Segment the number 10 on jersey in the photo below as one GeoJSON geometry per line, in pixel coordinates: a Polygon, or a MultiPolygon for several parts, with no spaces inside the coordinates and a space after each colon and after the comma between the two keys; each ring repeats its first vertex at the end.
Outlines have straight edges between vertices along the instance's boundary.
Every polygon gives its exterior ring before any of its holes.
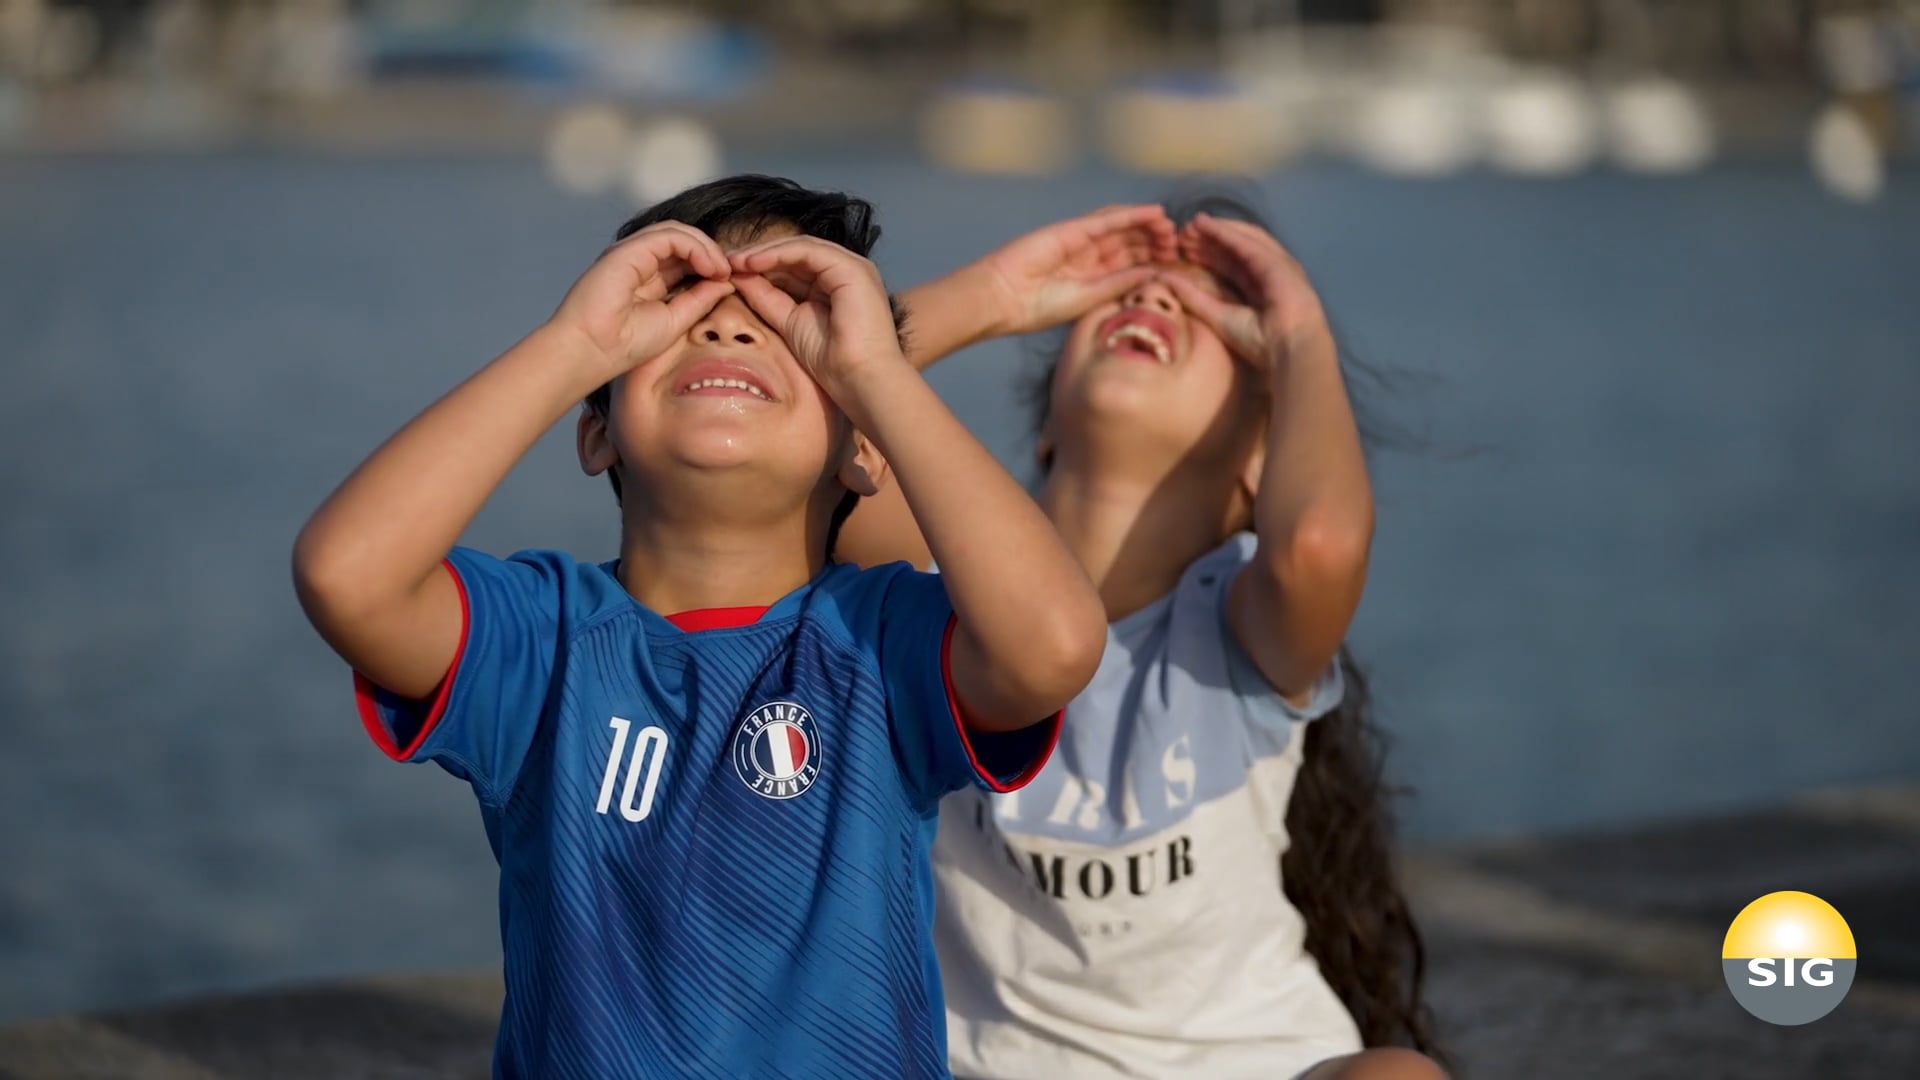
{"type": "Polygon", "coordinates": [[[619,812],[627,821],[636,823],[645,819],[650,812],[663,762],[668,748],[668,735],[659,726],[647,726],[633,736],[630,756],[628,750],[631,723],[626,719],[614,716],[609,722],[615,733],[605,769],[596,811],[603,815],[609,812],[623,757],[627,762],[619,812]]]}

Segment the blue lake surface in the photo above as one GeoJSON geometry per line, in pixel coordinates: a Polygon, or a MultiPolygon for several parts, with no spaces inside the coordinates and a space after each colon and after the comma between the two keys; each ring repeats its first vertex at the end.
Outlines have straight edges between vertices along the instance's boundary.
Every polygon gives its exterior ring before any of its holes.
{"type": "MultiPolygon", "coordinates": [[[[288,547],[303,518],[378,439],[544,318],[628,209],[620,200],[563,196],[529,159],[381,160],[241,155],[0,160],[0,954],[0,1019],[299,978],[498,961],[494,870],[469,793],[438,770],[390,765],[364,739],[343,668],[302,622],[287,579],[288,547]]],[[[1263,197],[1319,283],[1354,352],[1402,372],[1387,408],[1429,447],[1378,458],[1380,512],[1374,571],[1354,639],[1376,674],[1399,775],[1419,790],[1402,809],[1408,835],[1423,842],[1617,822],[1764,802],[1809,786],[1920,775],[1920,184],[1902,174],[1879,206],[1832,202],[1797,164],[1747,164],[1669,182],[1602,174],[1549,185],[1481,176],[1416,185],[1315,165],[1267,181],[1263,197]]],[[[884,210],[880,263],[897,286],[925,279],[1029,227],[1112,201],[1156,197],[1156,181],[1094,170],[1047,182],[947,176],[896,147],[749,154],[730,163],[869,194],[884,210]]],[[[469,541],[496,551],[547,545],[604,558],[617,536],[606,487],[578,475],[564,430],[543,441],[473,527],[469,541]]],[[[1011,389],[1030,351],[1006,342],[948,361],[932,377],[949,402],[1011,463],[1029,456],[1011,389]]]]}

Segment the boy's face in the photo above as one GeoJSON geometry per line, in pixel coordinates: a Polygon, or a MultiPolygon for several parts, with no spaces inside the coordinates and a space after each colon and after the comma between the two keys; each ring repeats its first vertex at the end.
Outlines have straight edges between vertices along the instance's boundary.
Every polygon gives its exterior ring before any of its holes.
{"type": "MultiPolygon", "coordinates": [[[[766,325],[737,294],[728,296],[696,322],[679,342],[612,383],[607,417],[583,416],[580,427],[581,465],[592,475],[610,468],[622,468],[623,488],[645,492],[649,478],[694,472],[728,473],[751,478],[775,506],[814,496],[837,500],[839,486],[870,495],[885,466],[818,384],[803,369],[776,328],[766,325]]],[[[763,241],[796,234],[782,224],[751,235],[722,235],[717,242],[729,253],[763,241]]],[[[728,497],[738,497],[739,489],[729,485],[728,497]]]]}

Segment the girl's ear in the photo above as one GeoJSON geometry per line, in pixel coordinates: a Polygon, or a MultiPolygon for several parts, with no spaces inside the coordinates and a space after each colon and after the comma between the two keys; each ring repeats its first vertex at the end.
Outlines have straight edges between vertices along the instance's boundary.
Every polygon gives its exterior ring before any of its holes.
{"type": "MultiPolygon", "coordinates": [[[[1260,416],[1247,418],[1257,425],[1258,435],[1251,439],[1236,482],[1238,493],[1244,501],[1248,521],[1251,522],[1264,474],[1270,435],[1269,422],[1264,413],[1260,416]]],[[[1268,406],[1262,405],[1263,410],[1268,406]]]]}
{"type": "Polygon", "coordinates": [[[1243,522],[1240,527],[1251,528],[1264,469],[1266,455],[1264,439],[1254,445],[1236,480],[1237,505],[1234,512],[1235,520],[1243,522]]]}
{"type": "Polygon", "coordinates": [[[618,452],[611,439],[606,417],[590,406],[583,406],[576,425],[576,448],[581,467],[588,476],[600,475],[619,463],[618,452]]]}
{"type": "Polygon", "coordinates": [[[1238,487],[1250,506],[1256,497],[1263,477],[1266,454],[1265,439],[1255,442],[1240,472],[1238,487]]]}
{"type": "MultiPolygon", "coordinates": [[[[1050,406],[1043,415],[1035,435],[1034,462],[1043,476],[1049,471],[1057,449],[1056,442],[1052,434],[1053,410],[1050,406]]],[[[1058,362],[1048,371],[1047,380],[1050,395],[1052,383],[1058,372],[1058,362]]]]}

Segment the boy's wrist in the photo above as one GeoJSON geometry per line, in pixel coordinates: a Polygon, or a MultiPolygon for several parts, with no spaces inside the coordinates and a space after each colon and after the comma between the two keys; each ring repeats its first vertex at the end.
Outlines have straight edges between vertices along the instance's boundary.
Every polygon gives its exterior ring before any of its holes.
{"type": "Polygon", "coordinates": [[[875,418],[883,412],[885,403],[910,382],[924,384],[924,379],[899,350],[894,348],[872,356],[860,364],[849,365],[838,372],[829,390],[830,395],[856,428],[871,436],[875,418]]]}
{"type": "Polygon", "coordinates": [[[605,351],[582,329],[566,322],[548,321],[537,328],[523,340],[521,347],[536,350],[545,363],[567,370],[569,380],[583,388],[578,396],[582,397],[617,377],[620,373],[605,351]]]}

